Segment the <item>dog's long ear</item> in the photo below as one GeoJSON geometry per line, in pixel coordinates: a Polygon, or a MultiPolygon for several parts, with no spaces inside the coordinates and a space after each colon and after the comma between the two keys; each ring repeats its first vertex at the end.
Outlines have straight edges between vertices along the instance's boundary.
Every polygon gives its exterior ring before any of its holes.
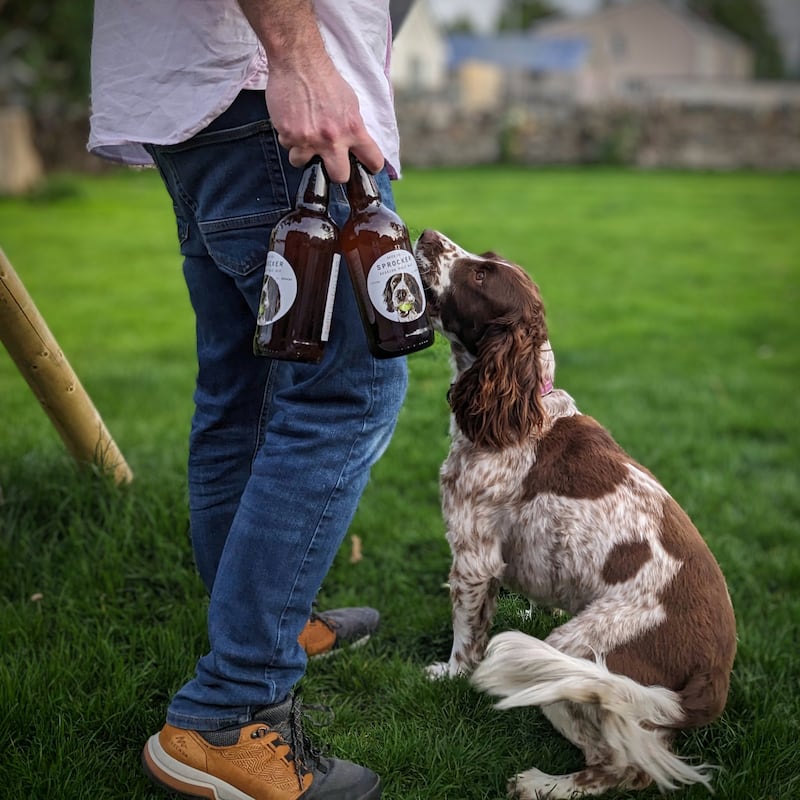
{"type": "Polygon", "coordinates": [[[542,377],[539,372],[538,348],[546,341],[546,332],[500,320],[490,325],[479,343],[477,359],[458,379],[451,389],[450,404],[460,430],[476,445],[493,449],[500,449],[517,444],[541,428],[545,414],[541,396],[542,377]]]}
{"type": "Polygon", "coordinates": [[[391,279],[384,284],[383,295],[383,299],[387,310],[391,312],[395,310],[393,299],[393,290],[391,284],[391,279]]]}

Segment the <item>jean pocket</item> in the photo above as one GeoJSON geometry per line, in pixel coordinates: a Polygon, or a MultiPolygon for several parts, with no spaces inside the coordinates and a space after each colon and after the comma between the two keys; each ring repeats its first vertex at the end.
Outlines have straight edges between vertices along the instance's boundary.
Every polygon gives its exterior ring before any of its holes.
{"type": "Polygon", "coordinates": [[[206,250],[220,269],[236,276],[246,275],[258,268],[264,269],[269,248],[270,237],[274,225],[286,210],[274,214],[261,214],[227,218],[222,220],[214,220],[199,224],[199,228],[206,250]]]}
{"type": "Polygon", "coordinates": [[[161,158],[168,164],[173,182],[184,204],[192,210],[205,249],[220,268],[234,275],[245,275],[265,265],[271,231],[276,222],[291,209],[290,197],[276,135],[268,120],[260,120],[226,130],[218,130],[202,133],[185,143],[159,148],[161,158]]]}

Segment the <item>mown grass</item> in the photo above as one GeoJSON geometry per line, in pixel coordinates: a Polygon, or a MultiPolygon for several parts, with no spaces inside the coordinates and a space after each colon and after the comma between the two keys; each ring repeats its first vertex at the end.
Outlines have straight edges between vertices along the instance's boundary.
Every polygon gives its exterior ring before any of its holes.
{"type": "MultiPolygon", "coordinates": [[[[526,265],[544,292],[558,365],[557,381],[659,477],[696,520],[727,575],[738,620],[740,642],[728,708],[720,721],[680,739],[681,753],[720,765],[715,797],[733,800],[787,800],[800,796],[797,741],[800,713],[798,638],[800,567],[800,443],[798,278],[800,274],[800,175],[640,173],[617,171],[487,169],[411,172],[396,187],[399,207],[413,232],[438,227],[472,250],[495,250],[526,265]]],[[[41,409],[5,353],[0,355],[0,792],[2,798],[158,798],[138,768],[140,745],[162,722],[165,704],[205,647],[205,600],[188,544],[184,465],[194,371],[193,323],[181,277],[169,202],[154,173],[118,173],[98,179],[63,177],[29,200],[0,200],[0,244],[22,277],[137,476],[131,487],[118,488],[92,472],[76,472],[41,409]]],[[[338,753],[368,763],[383,774],[386,800],[492,800],[503,796],[506,777],[533,764],[553,773],[577,768],[580,758],[535,709],[498,713],[463,680],[427,683],[421,667],[446,656],[451,639],[445,578],[450,560],[438,507],[437,471],[447,449],[447,350],[442,342],[410,359],[411,386],[394,441],[374,473],[351,531],[363,540],[364,560],[352,565],[345,545],[322,591],[322,607],[363,602],[382,609],[382,630],[364,650],[312,665],[302,687],[308,701],[330,703],[335,720],[318,734],[338,753]]],[[[556,623],[544,609],[523,620],[527,602],[505,593],[494,628],[518,627],[542,636],[556,623]]],[[[704,789],[678,791],[679,798],[701,798],[704,789]]]]}

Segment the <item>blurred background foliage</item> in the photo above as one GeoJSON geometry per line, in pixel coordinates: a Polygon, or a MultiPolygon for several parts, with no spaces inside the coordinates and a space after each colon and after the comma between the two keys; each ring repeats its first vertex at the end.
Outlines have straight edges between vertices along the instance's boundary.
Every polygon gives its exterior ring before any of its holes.
{"type": "Polygon", "coordinates": [[[700,16],[729,30],[752,46],[755,58],[755,78],[777,79],[785,77],[783,60],[775,37],[770,30],[767,17],[760,0],[688,0],[688,7],[700,16]]]}
{"type": "Polygon", "coordinates": [[[25,106],[38,115],[43,112],[57,114],[68,113],[78,109],[83,113],[88,105],[90,50],[93,4],[92,0],[72,0],[56,3],[51,0],[0,0],[0,62],[4,66],[0,73],[0,103],[25,106]]]}
{"type": "Polygon", "coordinates": [[[46,167],[67,167],[95,171],[104,167],[100,159],[89,157],[85,150],[87,136],[90,83],[90,55],[93,8],[93,0],[70,0],[63,2],[48,0],[0,0],[0,107],[22,107],[28,112],[37,149],[46,167]]]}

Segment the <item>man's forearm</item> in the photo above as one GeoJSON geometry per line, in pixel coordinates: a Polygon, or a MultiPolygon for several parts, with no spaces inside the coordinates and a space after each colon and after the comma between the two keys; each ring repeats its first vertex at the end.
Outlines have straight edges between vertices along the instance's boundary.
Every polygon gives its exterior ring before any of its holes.
{"type": "Polygon", "coordinates": [[[290,163],[294,166],[302,166],[314,155],[321,155],[332,181],[344,183],[350,174],[349,152],[355,155],[369,169],[376,171],[383,167],[384,159],[382,152],[365,127],[356,93],[337,68],[326,49],[312,0],[238,0],[240,7],[265,49],[269,68],[266,99],[273,127],[278,134],[278,141],[287,150],[290,163]]]}
{"type": "Polygon", "coordinates": [[[288,66],[300,59],[307,68],[310,59],[327,56],[314,11],[312,0],[238,0],[240,7],[266,50],[268,61],[275,66],[288,66]]]}

